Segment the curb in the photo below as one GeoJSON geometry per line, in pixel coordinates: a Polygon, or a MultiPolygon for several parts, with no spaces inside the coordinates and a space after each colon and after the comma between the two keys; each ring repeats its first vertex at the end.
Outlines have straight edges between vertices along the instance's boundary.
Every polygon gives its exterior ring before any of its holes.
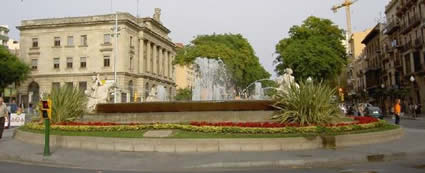
{"type": "MultiPolygon", "coordinates": [[[[333,148],[355,146],[369,144],[381,143],[395,140],[401,138],[404,134],[404,130],[401,128],[378,132],[333,136],[300,137],[288,138],[265,138],[261,139],[257,138],[225,139],[169,139],[149,138],[137,139],[115,138],[75,136],[60,136],[50,135],[51,147],[57,147],[90,150],[123,152],[163,152],[167,153],[220,152],[252,152],[275,151],[293,151],[310,149],[333,148]]],[[[13,138],[26,143],[35,144],[44,144],[44,135],[17,130],[13,138]]]]}

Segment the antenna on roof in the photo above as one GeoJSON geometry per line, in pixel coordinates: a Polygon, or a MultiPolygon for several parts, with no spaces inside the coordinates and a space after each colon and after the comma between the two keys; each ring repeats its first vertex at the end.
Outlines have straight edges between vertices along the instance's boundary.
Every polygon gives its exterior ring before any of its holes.
{"type": "Polygon", "coordinates": [[[113,10],[113,6],[112,8],[113,4],[112,0],[110,0],[110,10],[112,14],[113,10]]]}
{"type": "Polygon", "coordinates": [[[137,12],[136,17],[139,18],[140,17],[139,14],[139,0],[137,0],[137,12]]]}

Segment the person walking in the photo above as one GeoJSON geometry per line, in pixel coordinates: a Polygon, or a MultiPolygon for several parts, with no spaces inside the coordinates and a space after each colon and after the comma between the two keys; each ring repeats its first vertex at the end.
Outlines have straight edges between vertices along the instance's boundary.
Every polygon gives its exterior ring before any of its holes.
{"type": "Polygon", "coordinates": [[[3,131],[5,124],[5,119],[7,118],[8,114],[8,112],[6,104],[5,105],[4,101],[2,97],[0,97],[0,140],[2,137],[3,131]]]}
{"type": "MultiPolygon", "coordinates": [[[[16,103],[15,99],[12,99],[11,103],[9,105],[9,109],[10,107],[8,115],[8,120],[9,120],[13,119],[11,118],[11,114],[15,114],[17,110],[18,107],[16,103]]],[[[11,122],[12,121],[8,121],[7,129],[10,128],[11,122]]]]}
{"type": "Polygon", "coordinates": [[[400,121],[401,111],[400,99],[397,99],[395,104],[394,107],[394,108],[395,124],[399,125],[400,121]]]}

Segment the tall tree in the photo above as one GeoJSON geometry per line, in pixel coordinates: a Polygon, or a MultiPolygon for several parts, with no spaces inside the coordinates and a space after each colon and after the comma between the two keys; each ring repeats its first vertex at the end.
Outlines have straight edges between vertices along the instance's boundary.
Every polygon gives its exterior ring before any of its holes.
{"type": "Polygon", "coordinates": [[[331,80],[336,78],[341,73],[343,68],[347,61],[346,49],[342,44],[345,39],[343,30],[339,29],[331,20],[311,16],[306,19],[300,27],[296,25],[290,28],[289,34],[289,38],[282,39],[276,46],[276,52],[279,56],[274,60],[277,64],[275,71],[279,74],[283,74],[286,68],[292,68],[294,72],[294,76],[299,79],[305,79],[309,77],[312,77],[318,80],[331,80]]]}
{"type": "Polygon", "coordinates": [[[248,40],[239,34],[215,34],[211,35],[203,35],[199,36],[193,40],[191,45],[187,45],[184,49],[178,50],[175,63],[183,65],[192,63],[198,57],[204,57],[214,59],[220,58],[224,63],[228,71],[231,75],[237,90],[241,91],[251,83],[257,80],[270,77],[270,75],[261,65],[258,58],[248,40]]]}
{"type": "Polygon", "coordinates": [[[9,52],[8,49],[3,46],[0,46],[0,92],[9,85],[15,82],[19,82],[25,80],[30,71],[30,70],[29,66],[21,61],[14,55],[9,52]]]}

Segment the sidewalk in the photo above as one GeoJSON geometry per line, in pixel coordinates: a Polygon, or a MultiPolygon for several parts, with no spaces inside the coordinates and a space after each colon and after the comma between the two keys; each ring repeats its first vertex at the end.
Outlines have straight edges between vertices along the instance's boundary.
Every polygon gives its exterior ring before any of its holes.
{"type": "Polygon", "coordinates": [[[401,140],[385,143],[346,148],[340,148],[333,150],[324,149],[303,151],[283,152],[242,152],[234,153],[230,152],[222,153],[191,153],[181,154],[169,153],[147,152],[132,153],[128,152],[108,152],[76,150],[60,148],[51,148],[52,155],[48,157],[42,157],[43,146],[28,144],[12,139],[13,129],[5,130],[4,138],[0,140],[0,160],[46,165],[60,167],[80,168],[98,170],[154,171],[181,171],[198,170],[204,168],[225,168],[248,167],[290,167],[295,166],[299,167],[310,166],[337,165],[347,163],[354,163],[381,160],[387,160],[398,159],[412,155],[416,155],[425,154],[425,130],[413,129],[405,129],[405,135],[401,140]]]}

